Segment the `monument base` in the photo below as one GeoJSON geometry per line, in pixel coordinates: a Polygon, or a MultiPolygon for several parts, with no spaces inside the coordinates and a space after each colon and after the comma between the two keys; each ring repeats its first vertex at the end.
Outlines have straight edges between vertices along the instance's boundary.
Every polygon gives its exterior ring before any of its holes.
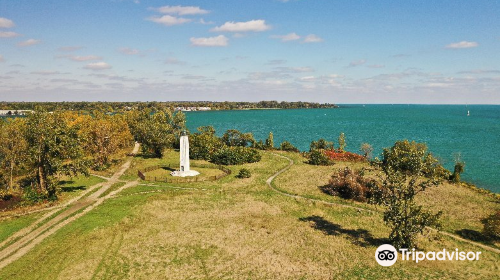
{"type": "Polygon", "coordinates": [[[171,176],[181,177],[185,177],[196,176],[200,174],[200,173],[194,170],[190,170],[188,171],[173,171],[169,174],[171,174],[171,176]]]}

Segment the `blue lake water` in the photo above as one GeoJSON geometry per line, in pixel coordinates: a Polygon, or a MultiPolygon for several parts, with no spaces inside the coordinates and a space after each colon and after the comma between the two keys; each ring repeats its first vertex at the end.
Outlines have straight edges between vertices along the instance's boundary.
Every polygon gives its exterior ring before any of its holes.
{"type": "Polygon", "coordinates": [[[218,135],[222,135],[227,129],[237,129],[243,132],[252,132],[256,139],[265,139],[272,130],[274,137],[275,146],[285,140],[289,141],[302,150],[308,150],[311,141],[324,138],[337,144],[338,135],[344,131],[347,141],[347,151],[359,152],[360,144],[367,142],[375,148],[374,156],[380,155],[383,148],[392,146],[395,141],[405,139],[427,143],[430,151],[439,158],[445,167],[452,170],[457,153],[466,164],[463,179],[474,183],[478,186],[500,193],[500,106],[490,105],[344,105],[340,108],[332,109],[259,110],[192,112],[187,112],[187,128],[194,133],[197,127],[211,125],[216,128],[218,135]],[[466,116],[469,109],[471,116],[466,116]]]}

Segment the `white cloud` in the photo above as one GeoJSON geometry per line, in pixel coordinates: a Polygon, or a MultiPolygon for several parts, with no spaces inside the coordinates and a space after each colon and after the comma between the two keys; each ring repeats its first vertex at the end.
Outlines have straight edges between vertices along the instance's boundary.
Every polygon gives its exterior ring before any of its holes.
{"type": "Polygon", "coordinates": [[[305,77],[301,77],[297,80],[304,82],[312,82],[316,81],[316,78],[313,76],[303,76],[305,77]]]}
{"type": "Polygon", "coordinates": [[[408,54],[395,54],[397,55],[392,55],[392,57],[397,58],[406,58],[412,56],[408,54]]]}
{"type": "Polygon", "coordinates": [[[188,15],[195,15],[206,14],[210,12],[210,11],[199,8],[201,7],[195,6],[181,6],[177,5],[179,6],[165,6],[154,9],[160,13],[167,14],[188,15]]]}
{"type": "Polygon", "coordinates": [[[350,62],[349,67],[354,67],[362,65],[366,63],[366,60],[362,59],[359,60],[350,62]]]}
{"type": "Polygon", "coordinates": [[[183,61],[178,60],[177,58],[170,57],[166,59],[165,64],[174,65],[184,65],[187,64],[183,61]]]}
{"type": "Polygon", "coordinates": [[[39,40],[32,39],[28,39],[28,40],[21,42],[18,43],[18,46],[23,47],[35,45],[41,43],[41,41],[39,40]]]}
{"type": "Polygon", "coordinates": [[[130,48],[127,47],[123,48],[119,48],[118,51],[123,54],[130,55],[137,55],[141,52],[137,49],[132,49],[130,48]]]}
{"type": "Polygon", "coordinates": [[[284,64],[288,61],[287,60],[279,59],[273,59],[275,60],[270,60],[265,64],[268,65],[279,65],[284,64]]]}
{"type": "Polygon", "coordinates": [[[306,36],[304,40],[304,43],[314,43],[323,42],[324,40],[318,36],[314,34],[310,34],[306,36]]]}
{"type": "Polygon", "coordinates": [[[178,18],[173,16],[167,15],[165,15],[161,17],[152,17],[148,18],[148,20],[156,23],[162,24],[168,26],[178,25],[190,22],[193,20],[189,19],[180,17],[178,18]]]}
{"type": "Polygon", "coordinates": [[[15,32],[9,32],[5,31],[7,32],[0,32],[0,38],[9,38],[21,36],[21,35],[15,32]]]}
{"type": "Polygon", "coordinates": [[[445,48],[450,49],[458,49],[469,48],[473,48],[478,46],[480,45],[476,42],[462,41],[461,42],[453,43],[446,45],[445,48]]]}
{"type": "Polygon", "coordinates": [[[491,70],[477,69],[476,70],[460,71],[456,73],[458,74],[500,74],[500,70],[491,70]]]}
{"type": "Polygon", "coordinates": [[[193,38],[195,37],[190,38],[191,43],[193,46],[212,47],[216,47],[227,46],[228,44],[228,38],[223,35],[220,35],[215,37],[199,38],[193,38]]]}
{"type": "Polygon", "coordinates": [[[55,75],[62,74],[58,71],[44,70],[40,71],[35,71],[30,73],[32,74],[39,75],[43,75],[47,76],[51,75],[55,75]]]}
{"type": "Polygon", "coordinates": [[[0,28],[11,28],[15,26],[14,22],[13,21],[6,18],[4,18],[0,17],[0,28]]]}
{"type": "Polygon", "coordinates": [[[301,73],[312,72],[316,71],[312,68],[310,67],[275,67],[276,70],[283,73],[301,73]]]}
{"type": "Polygon", "coordinates": [[[205,21],[202,17],[199,21],[200,24],[207,25],[209,25],[216,24],[212,21],[207,21],[209,22],[205,21]]]}
{"type": "Polygon", "coordinates": [[[385,68],[385,65],[381,64],[371,64],[373,65],[369,65],[366,67],[373,68],[385,68]]]}
{"type": "Polygon", "coordinates": [[[0,55],[0,62],[5,62],[5,60],[3,56],[4,55],[0,55]]]}
{"type": "Polygon", "coordinates": [[[65,58],[66,58],[73,61],[80,62],[96,60],[101,60],[102,58],[103,57],[93,55],[83,56],[72,56],[66,55],[64,56],[59,56],[65,58]]]}
{"type": "Polygon", "coordinates": [[[90,63],[83,67],[86,69],[93,70],[101,70],[110,69],[113,67],[107,63],[103,62],[96,62],[94,63],[90,63]]]}
{"type": "MultiPolygon", "coordinates": [[[[270,38],[279,39],[284,42],[300,40],[302,37],[299,35],[295,33],[288,33],[290,34],[282,35],[274,35],[270,36],[270,38]]],[[[303,42],[306,43],[314,43],[323,42],[323,39],[313,34],[308,34],[310,35],[305,36],[303,42]]]]}
{"type": "Polygon", "coordinates": [[[270,36],[270,38],[279,39],[284,42],[290,41],[299,40],[301,37],[295,33],[290,33],[286,35],[274,35],[270,36]]]}
{"type": "Polygon", "coordinates": [[[280,86],[289,84],[287,83],[289,82],[282,80],[267,80],[260,82],[265,85],[276,86],[280,86]]]}
{"type": "Polygon", "coordinates": [[[93,55],[89,55],[87,56],[74,56],[70,57],[71,60],[80,62],[85,61],[97,60],[101,60],[102,58],[103,57],[93,55]]]}
{"type": "Polygon", "coordinates": [[[201,75],[185,75],[181,78],[184,79],[193,80],[197,80],[206,79],[206,77],[201,75]]]}
{"type": "Polygon", "coordinates": [[[216,32],[260,32],[265,31],[271,29],[271,26],[266,24],[264,20],[250,20],[252,21],[242,22],[227,22],[220,26],[212,29],[209,31],[216,32]]]}

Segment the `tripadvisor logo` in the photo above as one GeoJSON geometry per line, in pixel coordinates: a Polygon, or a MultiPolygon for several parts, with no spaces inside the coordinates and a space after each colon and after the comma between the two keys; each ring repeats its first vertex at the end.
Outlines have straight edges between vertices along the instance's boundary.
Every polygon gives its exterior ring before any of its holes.
{"type": "Polygon", "coordinates": [[[397,261],[397,257],[398,255],[397,251],[392,245],[388,244],[385,244],[378,247],[375,253],[375,258],[378,263],[382,266],[391,266],[397,261]]]}
{"type": "MultiPolygon", "coordinates": [[[[464,252],[457,249],[451,251],[447,251],[446,249],[437,252],[431,251],[427,252],[417,251],[414,249],[410,250],[404,248],[399,250],[401,254],[401,261],[414,261],[417,263],[420,261],[427,260],[432,261],[436,260],[440,261],[445,260],[458,260],[462,261],[466,260],[470,261],[479,260],[479,256],[482,252],[464,252]]],[[[398,252],[391,244],[385,244],[378,247],[375,253],[375,258],[378,263],[382,266],[391,266],[397,261],[398,257],[398,252]]]]}

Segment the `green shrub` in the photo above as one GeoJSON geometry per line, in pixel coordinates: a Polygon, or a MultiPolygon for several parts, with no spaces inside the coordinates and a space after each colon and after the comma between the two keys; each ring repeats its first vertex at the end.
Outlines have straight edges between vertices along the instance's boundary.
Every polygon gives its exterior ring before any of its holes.
{"type": "Polygon", "coordinates": [[[47,200],[55,200],[53,197],[49,198],[46,195],[42,193],[37,192],[31,185],[27,186],[23,189],[23,200],[28,204],[41,202],[47,200]]]}
{"type": "MultiPolygon", "coordinates": [[[[384,149],[383,152],[382,167],[386,172],[389,167],[394,171],[401,172],[407,175],[417,175],[424,176],[429,178],[433,177],[444,178],[438,176],[446,175],[443,167],[440,165],[438,160],[432,156],[432,154],[427,151],[427,147],[425,143],[417,143],[414,141],[402,140],[395,143],[393,147],[384,149]]],[[[448,179],[449,176],[445,178],[448,179]]]]}
{"type": "Polygon", "coordinates": [[[257,162],[261,160],[261,155],[256,149],[244,147],[230,147],[224,146],[213,154],[210,161],[216,164],[227,165],[238,165],[246,163],[250,163],[257,162]]]}
{"type": "Polygon", "coordinates": [[[391,154],[387,166],[383,166],[385,177],[382,185],[374,184],[371,188],[371,195],[370,202],[385,207],[384,216],[384,222],[391,230],[389,237],[390,242],[396,249],[405,248],[415,248],[418,234],[422,234],[427,226],[441,227],[440,219],[442,212],[433,213],[427,210],[422,206],[415,203],[415,196],[419,193],[424,191],[428,188],[439,184],[439,180],[433,178],[422,180],[423,170],[429,170],[423,160],[420,162],[421,156],[413,154],[410,159],[400,159],[400,160],[393,158],[401,151],[398,149],[394,149],[391,154]]]}
{"type": "Polygon", "coordinates": [[[322,165],[324,166],[333,164],[333,162],[326,154],[325,156],[324,150],[312,150],[308,155],[309,159],[308,163],[314,165],[322,165]]]}
{"type": "Polygon", "coordinates": [[[460,176],[464,171],[465,163],[463,162],[456,162],[456,163],[454,167],[454,172],[449,177],[451,181],[455,183],[459,183],[460,181],[460,176]]]}
{"type": "Polygon", "coordinates": [[[342,132],[339,136],[338,140],[339,146],[339,150],[340,152],[344,152],[345,151],[346,143],[345,134],[342,132]]]}
{"type": "Polygon", "coordinates": [[[239,131],[234,129],[229,129],[231,130],[227,130],[221,138],[222,141],[225,145],[230,146],[243,146],[241,147],[251,146],[255,141],[254,137],[253,137],[252,133],[243,133],[239,131]]]}
{"type": "Polygon", "coordinates": [[[298,152],[300,152],[299,149],[294,146],[289,142],[287,141],[285,141],[280,144],[280,148],[279,149],[283,151],[298,152]]]}
{"type": "Polygon", "coordinates": [[[221,149],[224,145],[221,139],[218,138],[215,134],[215,129],[210,126],[200,127],[198,129],[199,132],[191,135],[189,140],[190,144],[190,159],[197,159],[210,160],[212,155],[217,151],[221,149]]]}
{"type": "Polygon", "coordinates": [[[488,236],[495,239],[500,239],[500,210],[497,210],[495,213],[480,221],[482,222],[484,227],[483,229],[483,233],[488,236]]]}
{"type": "Polygon", "coordinates": [[[310,152],[312,152],[314,150],[332,150],[334,149],[334,145],[333,142],[326,141],[325,139],[320,139],[317,141],[312,141],[310,144],[310,152]]]}
{"type": "Polygon", "coordinates": [[[270,132],[268,137],[265,142],[265,148],[268,150],[273,150],[274,148],[274,139],[273,134],[274,133],[270,132]]]}
{"type": "Polygon", "coordinates": [[[371,196],[371,190],[370,185],[375,183],[372,181],[366,180],[363,176],[361,171],[357,170],[358,171],[353,170],[347,167],[342,170],[340,170],[334,174],[332,176],[326,186],[322,187],[322,191],[328,194],[341,197],[345,199],[352,199],[358,201],[364,202],[368,200],[371,196]]]}
{"type": "Polygon", "coordinates": [[[254,148],[261,150],[266,150],[266,147],[263,141],[261,140],[257,141],[255,141],[252,146],[254,148]]]}
{"type": "Polygon", "coordinates": [[[251,177],[251,173],[249,169],[243,168],[239,170],[239,172],[236,177],[241,179],[245,178],[249,178],[251,177]]]}

